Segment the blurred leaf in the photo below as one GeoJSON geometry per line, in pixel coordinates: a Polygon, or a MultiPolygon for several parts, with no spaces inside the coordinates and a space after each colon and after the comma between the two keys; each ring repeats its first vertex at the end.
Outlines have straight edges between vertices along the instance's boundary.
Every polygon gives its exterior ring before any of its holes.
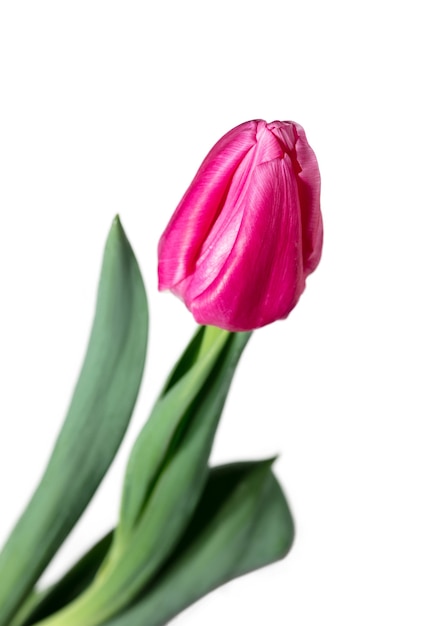
{"type": "Polygon", "coordinates": [[[29,626],[59,610],[72,601],[89,586],[93,580],[111,545],[114,532],[110,532],[90,549],[59,581],[42,591],[34,591],[16,615],[10,626],[29,626]]]}
{"type": "Polygon", "coordinates": [[[105,622],[105,626],[162,626],[187,607],[217,587],[239,576],[283,558],[290,549],[294,536],[294,526],[287,503],[279,485],[270,469],[271,461],[227,465],[211,470],[210,478],[193,519],[177,549],[147,590],[133,605],[115,618],[105,622]]]}
{"type": "Polygon", "coordinates": [[[66,419],[57,440],[48,465],[37,489],[0,555],[0,626],[9,626],[12,617],[86,507],[114,457],[125,432],[137,398],[145,361],[148,324],[146,295],[137,262],[118,218],[115,218],[106,244],[98,292],[96,311],[87,352],[66,419]]]}
{"type": "MultiPolygon", "coordinates": [[[[184,535],[172,555],[152,582],[149,587],[130,608],[126,609],[117,617],[107,622],[108,626],[161,626],[187,607],[217,587],[237,577],[264,566],[284,557],[290,549],[294,535],[293,523],[287,503],[279,485],[270,469],[271,461],[263,461],[225,465],[211,469],[206,486],[194,515],[184,535]]],[[[63,579],[40,595],[38,610],[31,614],[31,619],[14,623],[10,626],[27,626],[59,609],[79,593],[83,585],[89,582],[108,548],[112,535],[109,534],[75,565],[63,579]]]]}

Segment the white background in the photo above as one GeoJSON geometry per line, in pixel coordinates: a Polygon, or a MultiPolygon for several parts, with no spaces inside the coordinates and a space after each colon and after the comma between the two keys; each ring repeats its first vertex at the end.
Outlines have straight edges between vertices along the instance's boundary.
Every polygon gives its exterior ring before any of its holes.
{"type": "Polygon", "coordinates": [[[189,626],[204,624],[371,626],[428,623],[428,469],[426,241],[427,171],[426,24],[422,2],[246,0],[135,2],[126,1],[18,2],[3,0],[0,5],[0,381],[0,544],[5,539],[40,476],[66,410],[90,328],[103,245],[113,216],[119,212],[142,268],[150,300],[151,328],[149,357],[140,400],[123,449],[91,505],[46,576],[50,581],[115,520],[126,457],[168,370],[195,328],[191,316],[172,295],[157,293],[156,248],[159,235],[206,152],[222,134],[245,119],[293,119],[303,125],[321,166],[325,238],[323,260],[290,318],[255,333],[239,369],[214,449],[215,462],[282,454],[275,468],[290,500],[297,527],[296,543],[286,560],[217,591],[181,615],[174,623],[189,626]]]}

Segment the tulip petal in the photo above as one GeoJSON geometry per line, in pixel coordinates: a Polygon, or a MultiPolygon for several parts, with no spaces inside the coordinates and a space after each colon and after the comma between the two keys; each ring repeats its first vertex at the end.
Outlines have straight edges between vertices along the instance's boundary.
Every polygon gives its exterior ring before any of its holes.
{"type": "Polygon", "coordinates": [[[181,297],[181,292],[178,283],[192,273],[201,248],[209,233],[213,224],[221,209],[235,171],[251,147],[255,145],[257,122],[246,122],[226,134],[213,148],[203,162],[195,177],[173,215],[159,243],[159,290],[172,289],[181,297]]]}
{"type": "Polygon", "coordinates": [[[308,143],[304,129],[298,124],[294,122],[273,122],[267,126],[284,146],[284,150],[289,154],[292,160],[298,185],[300,201],[302,225],[302,252],[305,277],[315,270],[320,260],[321,254],[323,233],[320,206],[320,175],[317,160],[314,152],[308,143]]]}
{"type": "Polygon", "coordinates": [[[286,317],[295,305],[304,286],[300,247],[301,229],[298,192],[290,159],[286,154],[284,159],[276,159],[258,166],[253,170],[247,194],[239,200],[245,205],[241,226],[235,242],[223,266],[217,269],[217,276],[207,289],[197,296],[194,292],[189,292],[188,306],[198,322],[218,325],[229,330],[240,331],[265,325],[277,319],[286,317]]]}
{"type": "Polygon", "coordinates": [[[303,235],[302,240],[302,248],[305,278],[314,271],[319,263],[321,256],[323,237],[323,231],[322,218],[320,208],[320,189],[321,185],[320,176],[317,160],[314,152],[307,142],[305,131],[299,124],[294,123],[297,132],[296,147],[296,157],[301,169],[297,176],[301,206],[302,230],[303,235]]]}
{"type": "Polygon", "coordinates": [[[218,216],[201,248],[195,267],[194,273],[187,277],[180,286],[180,292],[186,302],[195,298],[208,288],[218,273],[218,269],[223,267],[236,240],[241,223],[245,207],[243,200],[247,193],[251,193],[251,186],[255,183],[252,173],[258,165],[276,158],[281,158],[283,154],[282,150],[275,136],[269,132],[265,122],[259,122],[257,130],[257,142],[247,153],[235,171],[221,212],[218,216]]]}

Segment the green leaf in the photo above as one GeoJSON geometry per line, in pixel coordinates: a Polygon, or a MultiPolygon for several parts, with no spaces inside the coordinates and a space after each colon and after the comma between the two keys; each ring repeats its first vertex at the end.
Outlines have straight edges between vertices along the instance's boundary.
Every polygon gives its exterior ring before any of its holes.
{"type": "Polygon", "coordinates": [[[148,321],[146,295],[137,262],[118,218],[115,218],[106,244],[99,286],[95,317],[85,359],[65,421],[44,474],[38,487],[0,555],[0,626],[8,626],[14,614],[78,519],[90,500],[114,457],[128,425],[137,397],[145,361],[148,321]]]}
{"type": "MultiPolygon", "coordinates": [[[[208,460],[217,426],[239,358],[251,333],[229,333],[208,326],[204,330],[194,362],[185,356],[186,366],[180,360],[150,418],[149,436],[136,444],[142,459],[133,456],[132,480],[136,483],[135,500],[128,495],[128,503],[132,502],[132,523],[127,528],[125,534],[121,535],[120,525],[111,550],[91,588],[63,611],[43,622],[44,626],[72,626],[76,624],[97,625],[116,614],[132,601],[150,581],[170,554],[184,531],[197,505],[208,475],[208,460]],[[154,454],[151,446],[158,450],[154,454]],[[162,442],[166,435],[167,443],[162,442]]],[[[128,484],[128,489],[135,488],[128,484]]]]}
{"type": "Polygon", "coordinates": [[[76,562],[69,571],[57,582],[41,591],[34,589],[13,619],[10,626],[28,626],[45,618],[59,610],[79,596],[91,583],[95,577],[111,546],[113,538],[113,531],[110,531],[76,562]]]}
{"type": "MultiPolygon", "coordinates": [[[[184,535],[173,553],[148,588],[130,608],[126,609],[117,617],[108,622],[108,626],[161,626],[188,606],[217,587],[232,579],[269,564],[284,557],[290,549],[294,535],[293,521],[285,498],[277,481],[270,469],[271,461],[226,464],[212,469],[197,508],[184,535]]],[[[100,564],[111,539],[111,532],[88,553],[57,583],[39,596],[38,607],[27,621],[20,621],[10,626],[27,626],[61,608],[87,584],[100,564]]]]}
{"type": "Polygon", "coordinates": [[[135,603],[116,617],[104,623],[105,626],[162,626],[187,607],[217,587],[237,577],[281,559],[289,552],[294,536],[294,526],[287,503],[279,485],[270,469],[271,461],[222,466],[211,471],[210,478],[191,524],[175,552],[149,587],[135,603]]]}
{"type": "Polygon", "coordinates": [[[72,601],[90,585],[99,569],[111,546],[113,537],[113,530],[99,541],[57,582],[42,591],[34,590],[15,616],[10,626],[29,626],[59,610],[72,601]]]}
{"type": "Polygon", "coordinates": [[[200,327],[174,369],[151,414],[134,445],[128,461],[123,490],[120,520],[115,537],[115,543],[124,543],[129,539],[137,525],[157,481],[172,457],[186,426],[194,417],[190,410],[192,405],[206,384],[221,351],[229,337],[229,333],[213,327],[200,327]]]}

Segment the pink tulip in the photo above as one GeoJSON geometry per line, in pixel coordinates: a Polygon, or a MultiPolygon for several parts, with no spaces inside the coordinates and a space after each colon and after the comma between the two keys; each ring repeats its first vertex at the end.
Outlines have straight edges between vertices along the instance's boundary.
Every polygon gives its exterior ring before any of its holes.
{"type": "Polygon", "coordinates": [[[213,325],[232,331],[251,330],[287,316],[297,303],[304,289],[306,277],[315,270],[320,260],[323,234],[320,207],[320,177],[316,157],[301,126],[292,122],[254,120],[241,124],[226,134],[210,151],[173,215],[159,242],[159,290],[169,289],[183,300],[199,324],[213,325]]]}

